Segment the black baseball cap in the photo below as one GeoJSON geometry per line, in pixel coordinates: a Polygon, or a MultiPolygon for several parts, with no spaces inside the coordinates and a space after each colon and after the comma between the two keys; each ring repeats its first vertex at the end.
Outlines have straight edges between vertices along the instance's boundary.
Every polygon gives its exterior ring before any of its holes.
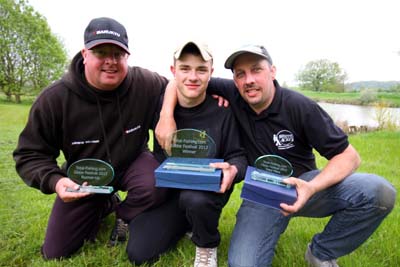
{"type": "Polygon", "coordinates": [[[122,48],[129,54],[130,54],[128,46],[128,38],[126,30],[124,26],[117,21],[113,19],[105,17],[96,18],[91,20],[84,33],[84,40],[85,48],[90,49],[98,45],[103,44],[109,43],[114,44],[122,48]]]}
{"type": "Polygon", "coordinates": [[[232,71],[234,63],[238,56],[243,55],[241,54],[249,53],[254,54],[260,56],[264,58],[272,65],[272,59],[267,51],[264,46],[258,45],[245,45],[238,49],[233,52],[226,60],[224,65],[226,69],[231,69],[232,71]]]}

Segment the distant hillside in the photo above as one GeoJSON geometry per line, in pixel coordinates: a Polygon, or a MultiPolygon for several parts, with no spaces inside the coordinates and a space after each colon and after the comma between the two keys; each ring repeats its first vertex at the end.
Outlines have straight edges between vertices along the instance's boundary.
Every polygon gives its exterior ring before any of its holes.
{"type": "Polygon", "coordinates": [[[349,90],[353,90],[358,91],[361,89],[369,89],[367,88],[374,89],[380,89],[387,90],[394,86],[398,84],[400,84],[400,81],[360,81],[358,82],[354,82],[346,84],[346,88],[349,90]]]}

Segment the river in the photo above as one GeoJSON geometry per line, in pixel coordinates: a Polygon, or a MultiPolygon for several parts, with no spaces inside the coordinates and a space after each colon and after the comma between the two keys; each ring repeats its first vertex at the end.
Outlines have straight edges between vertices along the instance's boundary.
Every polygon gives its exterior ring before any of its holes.
{"type": "MultiPolygon", "coordinates": [[[[332,117],[335,122],[340,122],[347,121],[349,126],[360,126],[377,127],[378,123],[376,118],[378,113],[379,113],[375,107],[369,106],[365,106],[342,104],[335,104],[320,102],[317,103],[332,117]]],[[[384,108],[390,116],[391,120],[400,126],[400,108],[384,108]]]]}

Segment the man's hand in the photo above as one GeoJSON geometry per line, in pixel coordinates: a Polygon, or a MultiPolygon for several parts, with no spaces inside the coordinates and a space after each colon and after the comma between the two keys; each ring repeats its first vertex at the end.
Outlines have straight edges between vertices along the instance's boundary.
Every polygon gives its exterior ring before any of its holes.
{"type": "Polygon", "coordinates": [[[226,108],[229,106],[229,101],[221,96],[213,94],[212,97],[218,100],[218,106],[222,107],[222,106],[226,108]]]}
{"type": "Polygon", "coordinates": [[[222,169],[223,175],[222,179],[221,186],[219,193],[224,193],[231,188],[232,185],[238,171],[235,165],[231,165],[227,162],[219,162],[215,163],[210,163],[210,167],[221,169],[222,169]]]}
{"type": "Polygon", "coordinates": [[[321,172],[310,181],[308,182],[292,177],[285,179],[283,181],[296,186],[298,197],[297,201],[292,205],[282,204],[280,205],[283,210],[283,215],[288,215],[299,211],[314,194],[340,182],[357,169],[360,164],[361,160],[356,150],[349,144],[347,148],[341,153],[331,158],[321,172]]]}
{"type": "Polygon", "coordinates": [[[292,177],[282,180],[286,183],[292,185],[296,187],[297,194],[297,198],[296,202],[292,205],[288,205],[284,203],[281,203],[280,206],[283,210],[281,212],[286,216],[294,213],[299,211],[314,194],[316,193],[316,189],[312,186],[312,184],[306,181],[296,178],[292,177]]]}
{"type": "Polygon", "coordinates": [[[168,155],[171,155],[172,135],[176,130],[176,125],[175,121],[173,117],[160,117],[155,129],[155,135],[160,146],[166,151],[168,155]]]}
{"type": "Polygon", "coordinates": [[[176,81],[173,79],[169,81],[169,82],[166,88],[164,96],[162,108],[160,112],[159,120],[154,131],[156,139],[161,147],[170,155],[171,151],[171,140],[172,133],[176,131],[176,123],[174,119],[174,110],[177,103],[177,88],[176,81]]]}
{"type": "MultiPolygon", "coordinates": [[[[71,202],[76,200],[87,196],[91,194],[91,193],[70,192],[66,191],[68,187],[77,190],[79,189],[79,185],[77,184],[67,177],[63,177],[56,183],[55,190],[57,194],[60,198],[62,200],[65,202],[71,202]]],[[[86,186],[87,183],[82,184],[86,186]]]]}

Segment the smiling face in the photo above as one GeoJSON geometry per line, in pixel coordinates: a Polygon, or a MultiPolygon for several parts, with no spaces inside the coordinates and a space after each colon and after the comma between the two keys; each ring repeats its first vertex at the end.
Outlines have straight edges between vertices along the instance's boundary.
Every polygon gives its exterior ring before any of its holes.
{"type": "Polygon", "coordinates": [[[212,64],[212,60],[204,61],[200,54],[185,53],[180,58],[175,61],[174,66],[171,66],[171,72],[173,73],[178,89],[177,93],[178,99],[179,104],[184,107],[193,107],[201,103],[205,99],[206,95],[206,89],[212,73],[213,71],[212,64]]]}
{"type": "Polygon", "coordinates": [[[90,49],[83,49],[81,52],[84,60],[85,70],[85,77],[90,85],[100,90],[114,90],[120,85],[127,75],[128,69],[128,55],[123,49],[116,45],[110,44],[102,44],[90,49]]]}
{"type": "Polygon", "coordinates": [[[233,68],[233,75],[234,81],[242,97],[257,114],[259,114],[269,106],[273,99],[275,92],[275,87],[273,83],[276,75],[276,71],[275,66],[269,64],[267,60],[259,56],[250,53],[246,53],[236,58],[233,68]]]}

